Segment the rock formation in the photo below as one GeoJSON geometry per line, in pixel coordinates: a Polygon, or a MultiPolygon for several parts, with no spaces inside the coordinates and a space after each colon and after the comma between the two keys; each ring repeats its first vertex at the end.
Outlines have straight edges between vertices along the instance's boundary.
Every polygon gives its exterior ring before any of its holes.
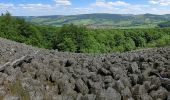
{"type": "Polygon", "coordinates": [[[4,39],[0,38],[0,99],[5,100],[170,100],[170,47],[158,48],[142,50],[128,52],[124,53],[102,54],[80,54],[70,53],[58,52],[54,50],[49,50],[41,49],[14,42],[4,39]]]}

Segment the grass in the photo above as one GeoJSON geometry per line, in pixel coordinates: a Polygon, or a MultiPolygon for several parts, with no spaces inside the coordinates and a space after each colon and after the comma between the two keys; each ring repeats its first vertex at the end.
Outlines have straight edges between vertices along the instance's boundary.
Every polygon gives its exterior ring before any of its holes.
{"type": "Polygon", "coordinates": [[[30,100],[29,93],[25,90],[23,88],[20,82],[21,81],[16,81],[16,83],[12,84],[10,84],[8,88],[9,88],[9,91],[11,95],[16,96],[18,96],[22,99],[20,100],[30,100]]]}
{"type": "Polygon", "coordinates": [[[2,96],[0,96],[0,100],[3,100],[4,97],[2,96]]]}

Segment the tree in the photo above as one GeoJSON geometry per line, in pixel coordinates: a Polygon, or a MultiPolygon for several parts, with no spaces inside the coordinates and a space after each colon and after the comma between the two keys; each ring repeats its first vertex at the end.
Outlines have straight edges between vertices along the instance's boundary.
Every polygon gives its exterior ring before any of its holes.
{"type": "Polygon", "coordinates": [[[128,37],[124,40],[126,40],[126,43],[124,45],[125,50],[123,51],[129,51],[135,49],[136,45],[135,47],[135,42],[129,37],[128,37]]]}
{"type": "Polygon", "coordinates": [[[63,42],[59,43],[58,46],[58,50],[63,51],[65,51],[76,52],[76,48],[77,50],[75,43],[73,42],[75,41],[70,38],[66,38],[66,36],[63,40],[63,42]]]}

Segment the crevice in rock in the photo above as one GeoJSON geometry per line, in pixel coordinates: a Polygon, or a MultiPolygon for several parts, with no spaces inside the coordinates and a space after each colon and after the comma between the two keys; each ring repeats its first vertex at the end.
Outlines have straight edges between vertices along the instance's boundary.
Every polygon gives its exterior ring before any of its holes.
{"type": "Polygon", "coordinates": [[[65,64],[65,67],[69,67],[72,66],[73,62],[69,60],[67,60],[65,64]]]}
{"type": "Polygon", "coordinates": [[[52,76],[50,74],[49,80],[51,83],[55,83],[56,82],[52,80],[52,76]]]}

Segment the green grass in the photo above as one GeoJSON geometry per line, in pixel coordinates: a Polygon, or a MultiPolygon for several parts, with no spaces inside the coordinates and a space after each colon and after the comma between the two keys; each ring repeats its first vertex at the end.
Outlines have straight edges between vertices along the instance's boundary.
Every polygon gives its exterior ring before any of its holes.
{"type": "Polygon", "coordinates": [[[23,88],[20,82],[21,81],[17,81],[16,83],[9,85],[9,90],[11,94],[11,95],[18,96],[22,99],[20,100],[30,100],[29,93],[25,90],[23,88]]]}

